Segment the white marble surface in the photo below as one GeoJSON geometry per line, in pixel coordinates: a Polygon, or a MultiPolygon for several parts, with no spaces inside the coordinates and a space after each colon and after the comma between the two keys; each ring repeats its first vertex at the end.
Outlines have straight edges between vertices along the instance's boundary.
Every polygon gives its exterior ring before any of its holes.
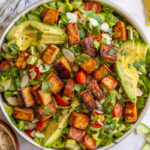
{"type": "MultiPolygon", "coordinates": [[[[134,17],[136,21],[137,21],[145,33],[145,34],[149,40],[149,44],[150,42],[150,27],[146,26],[145,25],[145,20],[144,11],[143,0],[109,0],[115,3],[123,9],[125,9],[130,15],[134,17]]],[[[140,150],[144,143],[144,138],[146,137],[137,135],[134,133],[133,133],[129,136],[123,141],[112,148],[109,150],[140,150]]],[[[19,141],[20,145],[20,150],[37,150],[39,149],[35,147],[30,144],[23,139],[22,137],[18,136],[19,141]]],[[[150,107],[142,121],[150,127],[150,107]]],[[[5,119],[0,110],[0,119],[1,119],[5,121],[5,119]]],[[[39,0],[30,0],[31,2],[32,3],[39,0]]]]}

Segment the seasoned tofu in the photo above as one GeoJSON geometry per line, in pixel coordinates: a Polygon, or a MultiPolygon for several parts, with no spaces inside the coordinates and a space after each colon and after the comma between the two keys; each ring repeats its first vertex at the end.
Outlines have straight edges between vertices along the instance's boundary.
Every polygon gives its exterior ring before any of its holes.
{"type": "Polygon", "coordinates": [[[49,65],[53,63],[59,51],[59,48],[54,45],[49,45],[44,51],[42,55],[42,58],[40,59],[44,60],[42,61],[49,65]]]}
{"type": "Polygon", "coordinates": [[[84,50],[83,52],[91,57],[92,57],[96,56],[96,52],[95,48],[91,48],[87,50],[84,50]]]}
{"type": "Polygon", "coordinates": [[[93,110],[97,108],[97,107],[96,103],[92,94],[90,90],[91,89],[88,89],[86,90],[81,93],[80,94],[81,99],[82,98],[85,103],[87,108],[90,112],[95,111],[93,110]]]}
{"type": "Polygon", "coordinates": [[[87,131],[82,130],[72,127],[71,126],[69,132],[68,137],[75,140],[79,142],[82,142],[84,136],[86,132],[87,131]]]}
{"type": "Polygon", "coordinates": [[[51,88],[51,92],[56,95],[57,94],[63,89],[64,85],[63,81],[54,73],[52,71],[47,77],[46,79],[48,83],[49,81],[52,85],[51,88]]]}
{"type": "Polygon", "coordinates": [[[59,11],[55,9],[50,9],[46,11],[45,12],[42,22],[48,24],[57,24],[59,20],[59,11]]]}
{"type": "Polygon", "coordinates": [[[38,106],[36,110],[36,114],[39,120],[43,122],[43,121],[47,120],[53,116],[56,112],[56,110],[55,106],[51,103],[47,104],[49,105],[43,106],[45,105],[39,106],[38,106]]]}
{"type": "Polygon", "coordinates": [[[80,42],[80,38],[78,28],[76,23],[67,23],[67,27],[68,41],[70,45],[74,44],[78,44],[80,42]]]}
{"type": "Polygon", "coordinates": [[[105,77],[101,80],[100,85],[101,88],[105,88],[103,87],[107,88],[107,93],[109,94],[117,87],[118,83],[118,81],[113,77],[108,75],[108,76],[105,77]]]}
{"type": "Polygon", "coordinates": [[[109,68],[104,64],[102,64],[93,74],[94,78],[99,81],[100,80],[108,75],[110,72],[109,68]]]}
{"type": "Polygon", "coordinates": [[[83,63],[79,63],[80,67],[86,72],[89,74],[93,72],[97,64],[97,61],[96,60],[92,58],[90,58],[86,59],[83,63]]]}
{"type": "Polygon", "coordinates": [[[128,123],[132,123],[137,121],[137,108],[136,103],[134,103],[129,101],[125,103],[124,113],[125,117],[125,121],[128,123]]]}
{"type": "Polygon", "coordinates": [[[9,68],[11,67],[11,62],[9,60],[5,60],[1,62],[0,65],[0,71],[4,71],[9,68]]]}
{"type": "Polygon", "coordinates": [[[35,104],[35,102],[31,92],[31,89],[28,87],[24,88],[22,88],[21,91],[18,91],[18,102],[22,108],[24,106],[28,108],[34,106],[35,104]]]}
{"type": "Polygon", "coordinates": [[[63,95],[67,97],[72,98],[74,94],[74,87],[76,84],[74,80],[72,79],[68,79],[64,89],[63,95]]]}
{"type": "Polygon", "coordinates": [[[16,61],[15,62],[15,66],[21,69],[25,69],[27,65],[27,60],[29,56],[29,53],[26,51],[21,51],[21,52],[16,61]]]}
{"type": "Polygon", "coordinates": [[[86,130],[88,126],[89,122],[89,119],[87,115],[81,113],[73,112],[72,111],[71,116],[69,121],[69,125],[72,127],[82,130],[86,130]]]}
{"type": "Polygon", "coordinates": [[[83,47],[84,46],[86,50],[90,50],[88,49],[94,48],[94,41],[93,37],[87,37],[83,39],[82,40],[80,43],[83,47]]]}
{"type": "Polygon", "coordinates": [[[17,91],[17,98],[19,107],[24,107],[25,106],[24,103],[21,93],[21,91],[17,91]]]}
{"type": "Polygon", "coordinates": [[[91,84],[90,89],[91,91],[97,100],[101,101],[102,100],[106,97],[105,96],[103,92],[100,88],[96,80],[94,79],[90,81],[90,86],[91,84]]]}
{"type": "Polygon", "coordinates": [[[105,61],[111,63],[115,63],[117,61],[119,49],[118,47],[106,44],[101,44],[100,51],[100,58],[105,61]]]}
{"type": "Polygon", "coordinates": [[[123,21],[119,21],[119,23],[118,21],[114,27],[114,34],[113,39],[117,39],[119,41],[126,41],[127,39],[127,35],[125,23],[123,21]]]}
{"type": "Polygon", "coordinates": [[[14,118],[20,120],[27,121],[28,122],[32,122],[34,118],[34,110],[30,108],[23,108],[15,107],[14,110],[14,118]]]}
{"type": "Polygon", "coordinates": [[[72,72],[71,66],[70,65],[67,60],[63,55],[62,57],[57,60],[54,65],[54,68],[58,71],[60,76],[63,78],[69,78],[72,72]]]}

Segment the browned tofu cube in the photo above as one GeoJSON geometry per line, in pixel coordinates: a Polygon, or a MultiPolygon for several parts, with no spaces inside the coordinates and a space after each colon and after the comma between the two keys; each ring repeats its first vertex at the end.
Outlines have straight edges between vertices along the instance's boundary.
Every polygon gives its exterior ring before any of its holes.
{"type": "Polygon", "coordinates": [[[84,50],[84,53],[90,56],[91,57],[97,56],[96,55],[96,50],[94,48],[90,48],[92,49],[84,50]]]}
{"type": "Polygon", "coordinates": [[[132,123],[137,121],[137,110],[136,103],[134,103],[129,101],[125,103],[124,113],[125,117],[125,121],[128,123],[132,123]]]}
{"type": "Polygon", "coordinates": [[[42,58],[41,58],[43,61],[44,62],[47,64],[50,64],[48,65],[52,64],[56,57],[59,51],[59,48],[53,45],[49,45],[44,51],[42,55],[42,58]]]}
{"type": "Polygon", "coordinates": [[[54,9],[50,9],[46,11],[43,18],[42,22],[48,24],[57,24],[59,19],[59,11],[54,9]]]}
{"type": "Polygon", "coordinates": [[[84,136],[86,132],[87,131],[82,130],[72,127],[70,127],[70,131],[69,132],[68,137],[75,140],[79,142],[82,142],[84,136]]]}
{"type": "Polygon", "coordinates": [[[32,87],[32,93],[34,97],[36,103],[40,105],[41,105],[41,102],[39,98],[38,90],[42,89],[41,88],[41,83],[37,84],[36,85],[32,87]]]}
{"type": "Polygon", "coordinates": [[[74,44],[78,44],[80,42],[80,38],[78,28],[76,23],[68,23],[67,26],[68,40],[70,45],[74,44]]]}
{"type": "Polygon", "coordinates": [[[72,98],[74,94],[74,87],[76,84],[74,80],[73,79],[69,79],[69,81],[68,79],[64,89],[63,95],[67,97],[72,98]]]}
{"type": "Polygon", "coordinates": [[[82,39],[82,41],[80,43],[81,45],[85,47],[86,50],[88,50],[92,48],[94,48],[94,41],[93,37],[89,37],[82,39]]]}
{"type": "Polygon", "coordinates": [[[51,88],[51,92],[56,95],[57,94],[63,89],[64,85],[64,83],[62,81],[55,73],[51,72],[47,77],[46,81],[47,80],[48,83],[49,81],[52,85],[51,88]]]}
{"type": "Polygon", "coordinates": [[[104,64],[102,64],[93,74],[94,78],[99,81],[100,80],[108,75],[110,72],[109,68],[104,64]]]}
{"type": "Polygon", "coordinates": [[[24,107],[24,102],[22,98],[21,91],[17,91],[17,98],[19,107],[24,107]]]}
{"type": "Polygon", "coordinates": [[[96,80],[94,79],[90,81],[90,86],[91,84],[90,89],[91,91],[97,100],[101,101],[102,100],[105,98],[105,95],[104,95],[102,90],[100,88],[96,80]]]}
{"type": "Polygon", "coordinates": [[[28,108],[34,106],[35,104],[35,102],[31,92],[31,89],[28,87],[24,88],[22,88],[21,91],[18,91],[18,102],[22,108],[24,106],[28,108]]]}
{"type": "Polygon", "coordinates": [[[93,72],[97,64],[97,61],[96,60],[92,58],[90,58],[86,59],[83,63],[79,63],[80,67],[86,72],[89,74],[93,72]]]}
{"type": "Polygon", "coordinates": [[[54,105],[51,103],[47,104],[49,105],[43,106],[45,105],[39,106],[38,106],[36,110],[36,114],[39,120],[42,121],[48,120],[50,118],[56,113],[56,109],[54,105]]]}
{"type": "Polygon", "coordinates": [[[27,60],[29,56],[29,53],[26,51],[21,51],[20,55],[19,56],[15,62],[15,66],[16,66],[21,69],[25,69],[27,65],[27,60]]]}
{"type": "Polygon", "coordinates": [[[48,10],[50,10],[48,8],[44,8],[42,12],[41,13],[40,17],[43,18],[48,10]]]}
{"type": "Polygon", "coordinates": [[[9,60],[5,60],[1,62],[0,65],[0,71],[4,71],[9,68],[11,67],[11,62],[9,60]]]}
{"type": "Polygon", "coordinates": [[[87,108],[90,112],[94,111],[95,108],[96,110],[97,106],[94,99],[93,95],[92,95],[90,90],[88,89],[86,90],[81,93],[80,94],[81,99],[82,98],[85,103],[87,108]]]}
{"type": "Polygon", "coordinates": [[[23,108],[15,107],[14,110],[14,118],[17,119],[29,122],[32,122],[34,118],[34,110],[29,108],[23,108]]]}
{"type": "Polygon", "coordinates": [[[119,49],[118,47],[106,44],[102,44],[100,48],[100,58],[105,61],[111,63],[115,63],[117,61],[119,49]]]}
{"type": "Polygon", "coordinates": [[[54,65],[54,68],[58,71],[60,76],[63,78],[69,78],[71,74],[72,70],[70,65],[67,60],[63,55],[62,57],[57,60],[54,65]]]}
{"type": "Polygon", "coordinates": [[[103,88],[103,87],[107,88],[107,93],[109,94],[117,87],[118,83],[118,82],[114,77],[107,75],[109,76],[107,76],[102,79],[100,83],[100,87],[103,88]]]}
{"type": "Polygon", "coordinates": [[[114,27],[114,34],[113,39],[117,39],[119,41],[126,41],[127,39],[127,35],[125,23],[121,21],[117,22],[117,23],[114,27]]]}
{"type": "Polygon", "coordinates": [[[73,112],[72,111],[71,116],[69,122],[70,126],[71,126],[78,129],[82,130],[86,130],[88,126],[89,122],[89,119],[87,115],[81,113],[73,112]]]}

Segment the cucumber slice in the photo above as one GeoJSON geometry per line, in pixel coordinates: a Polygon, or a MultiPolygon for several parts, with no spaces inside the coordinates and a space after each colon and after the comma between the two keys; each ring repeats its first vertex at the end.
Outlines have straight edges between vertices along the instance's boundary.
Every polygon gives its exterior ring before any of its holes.
{"type": "Polygon", "coordinates": [[[145,125],[146,124],[140,123],[138,127],[136,129],[136,133],[139,134],[146,134],[150,133],[150,128],[145,125]]]}
{"type": "Polygon", "coordinates": [[[149,143],[145,143],[142,149],[143,150],[150,150],[150,144],[149,143]]]}
{"type": "Polygon", "coordinates": [[[150,132],[146,137],[146,142],[150,143],[150,132]]]}

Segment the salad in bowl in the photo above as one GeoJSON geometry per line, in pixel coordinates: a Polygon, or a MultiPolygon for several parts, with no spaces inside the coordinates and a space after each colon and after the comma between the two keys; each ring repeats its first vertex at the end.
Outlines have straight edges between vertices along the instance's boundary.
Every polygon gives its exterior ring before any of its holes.
{"type": "Polygon", "coordinates": [[[114,9],[101,2],[76,0],[72,1],[64,0],[58,0],[45,3],[23,15],[19,18],[8,32],[0,53],[0,90],[3,100],[3,105],[12,122],[19,130],[23,132],[32,140],[41,146],[47,148],[80,150],[91,149],[91,150],[107,146],[117,142],[135,123],[138,119],[141,112],[146,105],[150,90],[150,49],[147,42],[145,42],[136,29],[123,17],[114,9]]]}

